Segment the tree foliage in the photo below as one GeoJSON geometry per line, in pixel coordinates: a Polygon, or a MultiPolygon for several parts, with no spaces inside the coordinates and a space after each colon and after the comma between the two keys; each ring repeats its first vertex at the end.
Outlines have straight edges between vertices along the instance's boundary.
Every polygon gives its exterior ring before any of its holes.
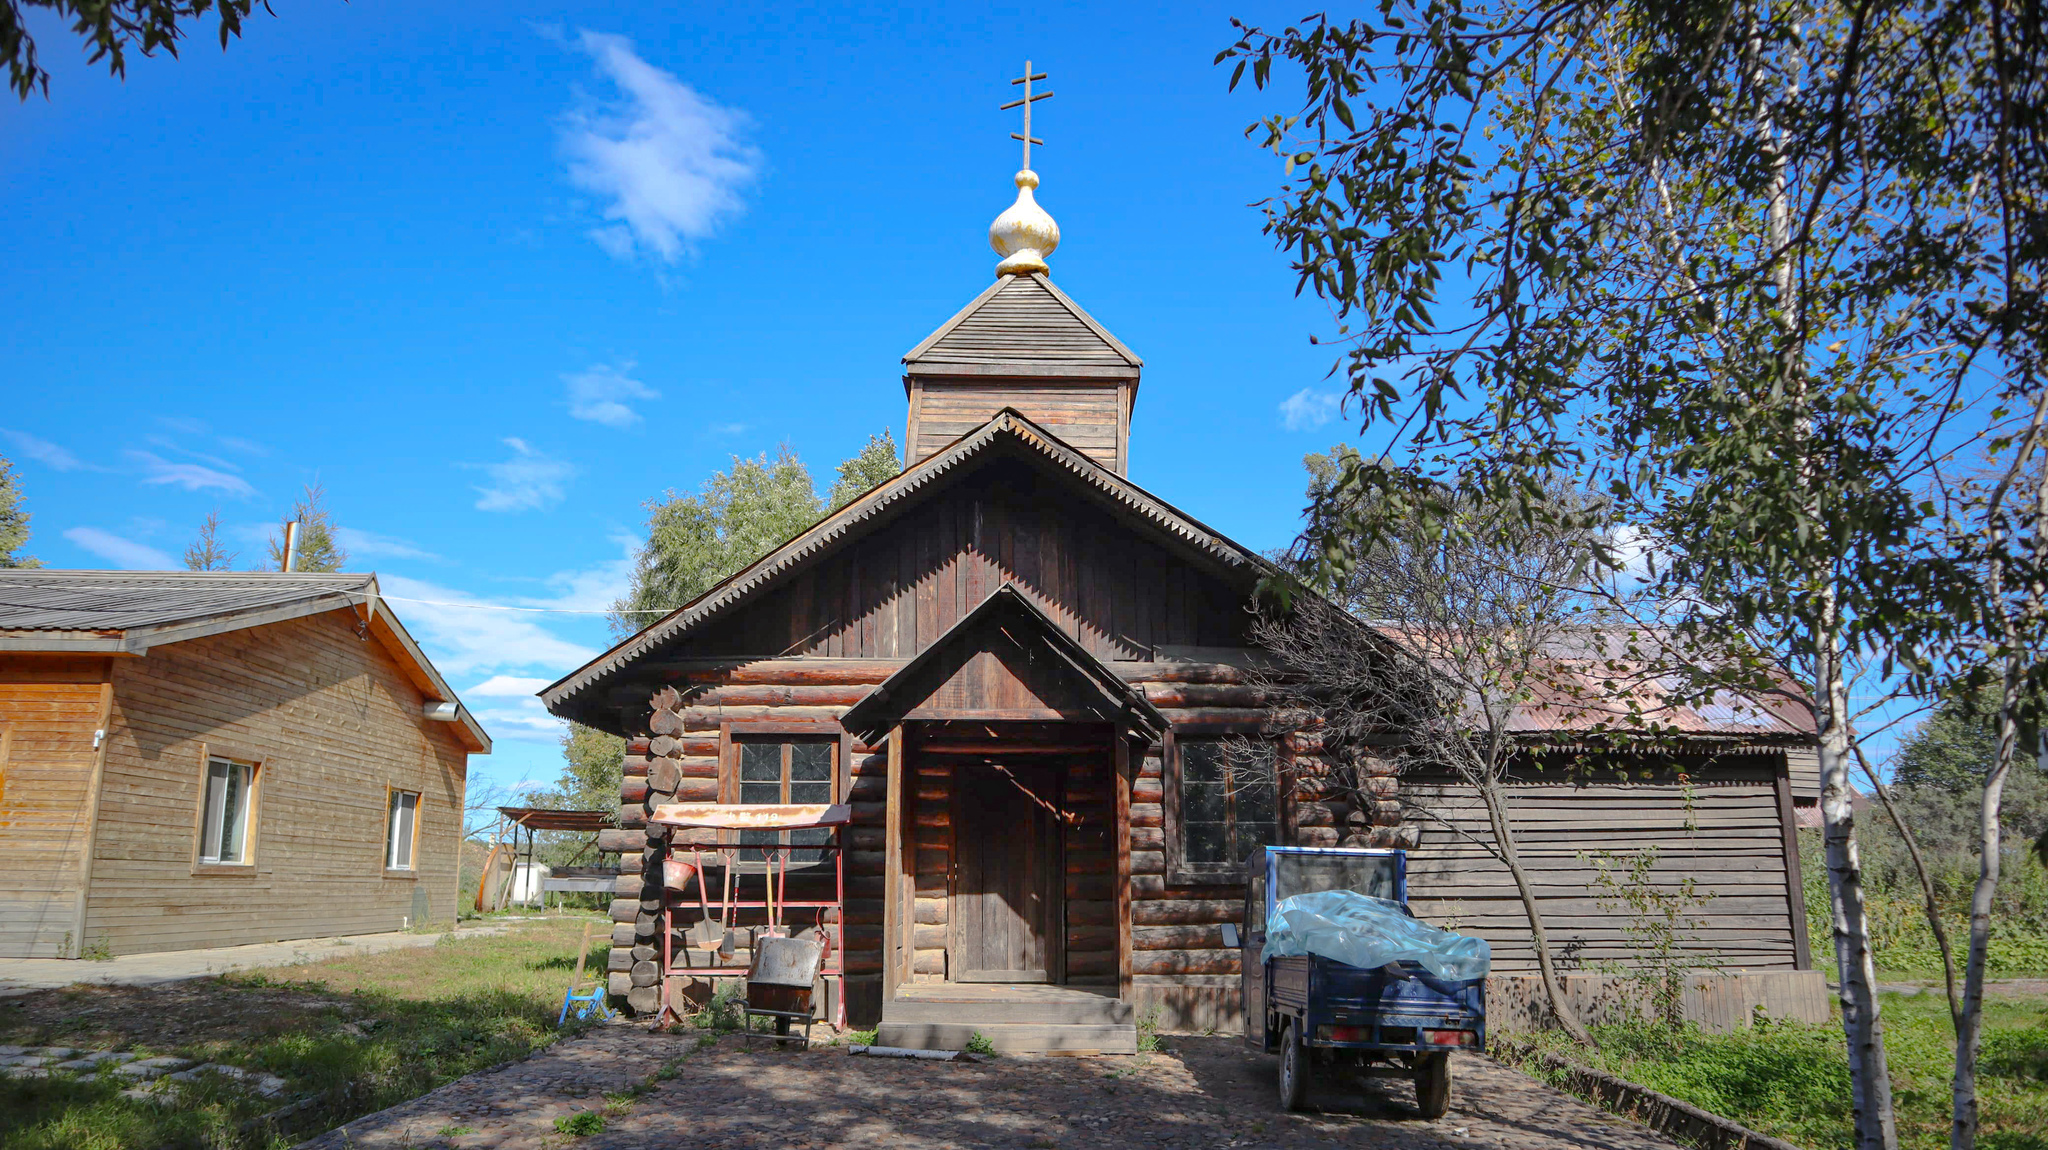
{"type": "Polygon", "coordinates": [[[210,511],[202,523],[194,542],[187,547],[183,557],[183,562],[187,569],[195,571],[230,571],[238,553],[226,549],[219,539],[219,519],[217,511],[210,511]]]}
{"type": "Polygon", "coordinates": [[[733,457],[731,469],[714,473],[694,495],[668,491],[647,502],[647,542],[638,553],[629,592],[613,605],[609,620],[615,636],[628,636],[690,601],[816,523],[820,517],[900,471],[894,438],[887,432],[871,437],[861,451],[838,465],[829,506],[818,498],[809,469],[787,445],[752,459],[733,457]]]}
{"type": "Polygon", "coordinates": [[[0,457],[0,568],[33,568],[42,565],[36,558],[21,553],[30,536],[30,514],[22,506],[23,496],[11,462],[4,457],[0,457]]]}
{"type": "MultiPolygon", "coordinates": [[[[338,543],[331,514],[325,504],[324,486],[316,482],[305,486],[302,497],[295,502],[291,518],[300,523],[292,569],[299,572],[324,573],[339,572],[348,563],[349,555],[338,543]]],[[[267,547],[271,571],[281,569],[284,557],[284,533],[281,529],[272,535],[267,547]]]]}
{"type": "Polygon", "coordinates": [[[1442,515],[1470,490],[1541,516],[1543,477],[1563,471],[1607,498],[1602,511],[1638,527],[1655,546],[1658,580],[1682,634],[1746,636],[1759,659],[1697,670],[1800,682],[1819,731],[1834,932],[1863,1147],[1895,1142],[1846,773],[1855,741],[1848,691],[1858,654],[1878,650],[1938,675],[1932,654],[1987,613],[1972,597],[1988,558],[2020,560],[1978,522],[1967,533],[1994,548],[1971,556],[1945,545],[1972,505],[1949,501],[1943,470],[1975,436],[1990,455],[2013,451],[2040,392],[2044,175],[2044,25],[1997,2],[1803,3],[1389,3],[1348,23],[1317,17],[1274,34],[1251,28],[1222,56],[1264,88],[1280,63],[1305,82],[1306,100],[1254,127],[1254,136],[1288,161],[1289,182],[1268,207],[1268,228],[1308,289],[1332,304],[1353,396],[1374,444],[1330,488],[1310,544],[1328,583],[1404,517],[1442,515]]]}
{"type": "Polygon", "coordinates": [[[39,87],[48,96],[48,72],[39,63],[37,45],[27,30],[27,11],[42,9],[71,22],[71,31],[82,39],[91,53],[87,62],[96,64],[105,59],[111,75],[125,79],[126,53],[132,48],[149,57],[160,49],[175,57],[189,26],[211,10],[217,12],[219,41],[224,50],[232,37],[240,36],[242,24],[255,7],[255,0],[8,0],[0,5],[0,59],[7,64],[11,86],[23,101],[39,87]]]}
{"type": "Polygon", "coordinates": [[[835,480],[826,497],[827,510],[836,510],[873,487],[901,474],[901,452],[890,431],[886,430],[880,434],[871,436],[860,452],[838,465],[835,480]]]}

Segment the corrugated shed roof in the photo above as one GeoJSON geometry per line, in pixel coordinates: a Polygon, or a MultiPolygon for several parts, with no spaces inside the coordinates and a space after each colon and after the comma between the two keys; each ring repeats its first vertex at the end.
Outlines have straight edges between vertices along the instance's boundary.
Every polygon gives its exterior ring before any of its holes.
{"type": "Polygon", "coordinates": [[[365,574],[92,571],[37,569],[0,570],[0,631],[126,631],[288,605],[306,600],[351,594],[358,598],[374,592],[374,576],[365,574]]]}

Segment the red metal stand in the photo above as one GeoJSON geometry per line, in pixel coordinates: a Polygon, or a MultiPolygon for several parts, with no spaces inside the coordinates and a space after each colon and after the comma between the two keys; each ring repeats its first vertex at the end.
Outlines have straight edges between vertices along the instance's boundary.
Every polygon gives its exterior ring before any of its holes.
{"type": "Polygon", "coordinates": [[[739,929],[735,911],[760,910],[767,921],[757,929],[790,931],[789,911],[811,911],[825,949],[820,973],[833,991],[833,1025],[843,1029],[846,1023],[845,990],[845,852],[842,837],[851,813],[847,805],[794,806],[675,804],[658,807],[650,821],[667,827],[712,831],[714,842],[671,845],[672,853],[686,846],[693,854],[691,873],[700,889],[695,897],[688,896],[687,881],[672,887],[664,873],[662,906],[658,916],[660,1003],[654,1026],[683,1018],[672,1002],[672,980],[678,977],[716,979],[748,976],[750,967],[735,964],[675,967],[673,947],[674,911],[702,904],[717,906],[729,929],[739,929]],[[834,874],[833,899],[788,901],[784,896],[793,853],[815,851],[830,859],[834,874]],[[825,828],[833,837],[825,844],[740,843],[740,831],[771,831],[825,828]],[[741,873],[740,850],[761,851],[761,899],[737,898],[741,873]],[[716,854],[722,878],[732,878],[735,895],[712,898],[704,859],[716,854]]]}

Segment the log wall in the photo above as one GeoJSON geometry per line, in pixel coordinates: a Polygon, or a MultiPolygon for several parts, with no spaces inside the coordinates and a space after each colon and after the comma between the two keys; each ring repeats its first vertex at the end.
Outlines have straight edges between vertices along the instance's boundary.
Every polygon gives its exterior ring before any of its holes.
{"type": "Polygon", "coordinates": [[[358,638],[356,614],[343,610],[156,647],[144,658],[115,661],[113,698],[84,937],[122,954],[398,930],[407,920],[453,925],[467,756],[449,725],[422,718],[423,697],[380,642],[358,638]],[[208,867],[197,862],[199,811],[208,752],[261,761],[250,825],[250,865],[208,867]],[[421,792],[417,865],[411,873],[383,869],[388,792],[393,787],[421,792]]]}

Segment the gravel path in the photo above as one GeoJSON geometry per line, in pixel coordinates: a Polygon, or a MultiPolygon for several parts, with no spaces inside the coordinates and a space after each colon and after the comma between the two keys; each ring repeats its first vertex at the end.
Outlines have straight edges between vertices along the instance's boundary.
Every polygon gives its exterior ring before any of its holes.
{"type": "Polygon", "coordinates": [[[366,1117],[303,1145],[318,1150],[454,1147],[500,1150],[619,1150],[649,1148],[804,1150],[829,1147],[1004,1148],[1366,1146],[1396,1150],[1563,1150],[1676,1150],[1675,1143],[1481,1057],[1460,1057],[1452,1113],[1432,1124],[1418,1119],[1407,1083],[1375,1083],[1364,1095],[1320,1094],[1317,1114],[1287,1115],[1276,1107],[1273,1059],[1246,1053],[1235,1038],[1169,1038],[1171,1052],[1135,1058],[1014,1056],[976,1065],[854,1057],[835,1047],[801,1052],[743,1048],[735,1036],[698,1050],[695,1035],[651,1036],[635,1024],[606,1027],[515,1064],[468,1077],[405,1105],[366,1117]],[[642,1081],[676,1057],[683,1059],[678,1074],[606,1118],[605,1132],[573,1140],[555,1132],[555,1118],[607,1109],[603,1095],[642,1081]]]}

